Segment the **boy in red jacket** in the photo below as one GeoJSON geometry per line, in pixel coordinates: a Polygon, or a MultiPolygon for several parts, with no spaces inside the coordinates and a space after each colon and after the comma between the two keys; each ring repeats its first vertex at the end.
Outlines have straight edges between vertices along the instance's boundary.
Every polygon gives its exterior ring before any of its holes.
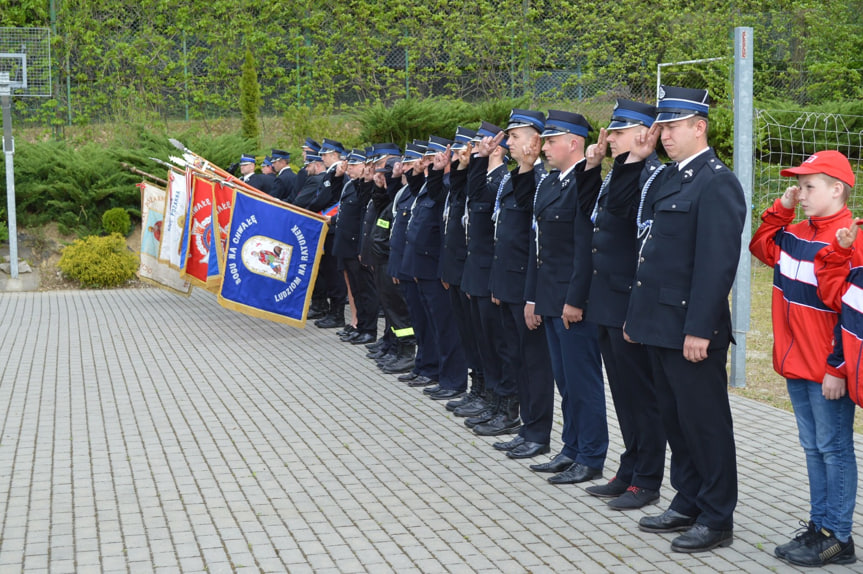
{"type": "Polygon", "coordinates": [[[776,547],[775,556],[797,565],[820,566],[831,563],[848,564],[856,560],[851,528],[856,496],[857,470],[853,444],[854,403],[845,393],[845,380],[832,368],[828,373],[828,357],[833,350],[838,313],[820,298],[816,276],[816,254],[831,243],[838,230],[849,227],[854,219],[846,203],[854,183],[854,174],[846,157],[837,151],[822,151],[812,155],[798,167],[780,171],[782,176],[797,176],[799,185],[789,187],[762,216],[762,223],[750,242],[750,252],[763,262],[774,267],[772,307],[774,338],[774,369],[787,380],[787,387],[797,421],[800,441],[806,456],[810,493],[810,520],[805,530],[789,542],[776,547]],[[807,219],[794,223],[796,205],[801,207],[807,219]]]}

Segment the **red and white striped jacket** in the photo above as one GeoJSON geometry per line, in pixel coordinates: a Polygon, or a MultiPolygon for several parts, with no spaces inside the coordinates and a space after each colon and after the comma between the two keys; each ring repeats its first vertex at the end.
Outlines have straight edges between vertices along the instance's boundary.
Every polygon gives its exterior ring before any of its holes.
{"type": "Polygon", "coordinates": [[[778,198],[762,215],[762,223],[750,242],[750,252],[764,263],[774,268],[772,304],[772,317],[774,337],[773,356],[774,370],[785,378],[822,382],[827,369],[827,359],[834,348],[834,329],[838,320],[838,313],[820,298],[815,268],[816,254],[834,239],[837,229],[851,225],[852,215],[847,206],[832,216],[810,218],[793,224],[795,209],[785,209],[778,198]]]}
{"type": "Polygon", "coordinates": [[[835,238],[830,245],[821,250],[816,257],[816,274],[819,286],[819,296],[832,308],[840,311],[840,333],[834,351],[828,359],[828,372],[838,377],[846,379],[849,396],[856,404],[863,406],[863,382],[861,376],[863,353],[863,234],[859,234],[854,244],[849,248],[841,248],[835,238]]]}

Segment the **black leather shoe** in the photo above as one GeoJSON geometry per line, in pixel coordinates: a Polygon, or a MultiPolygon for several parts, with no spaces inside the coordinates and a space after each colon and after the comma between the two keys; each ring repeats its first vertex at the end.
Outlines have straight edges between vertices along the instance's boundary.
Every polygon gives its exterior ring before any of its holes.
{"type": "Polygon", "coordinates": [[[460,417],[475,417],[489,409],[489,404],[481,397],[477,397],[472,401],[461,405],[453,410],[454,415],[460,417]]]}
{"type": "Polygon", "coordinates": [[[600,485],[594,485],[587,488],[584,490],[590,495],[602,498],[618,498],[626,492],[630,485],[615,476],[608,483],[600,485]]]}
{"type": "Polygon", "coordinates": [[[498,442],[491,444],[494,449],[502,451],[509,451],[517,447],[525,442],[525,438],[519,435],[509,441],[503,442],[498,442]]]}
{"type": "Polygon", "coordinates": [[[381,366],[382,371],[387,374],[398,374],[410,372],[415,366],[415,361],[413,357],[402,357],[381,366]]]}
{"type": "Polygon", "coordinates": [[[413,380],[421,376],[417,373],[412,371],[412,372],[401,375],[397,377],[397,380],[401,382],[408,382],[413,380]]]}
{"type": "Polygon", "coordinates": [[[343,329],[336,332],[335,335],[341,337],[346,336],[351,334],[357,332],[355,328],[351,325],[347,324],[343,329]]]}
{"type": "Polygon", "coordinates": [[[639,529],[646,532],[655,532],[660,533],[687,530],[695,523],[695,517],[682,514],[671,509],[668,509],[660,515],[654,516],[644,516],[639,521],[639,529]]]}
{"type": "Polygon", "coordinates": [[[423,393],[427,395],[430,395],[440,390],[441,390],[439,384],[433,386],[429,386],[423,389],[423,393]]]}
{"type": "Polygon", "coordinates": [[[376,336],[370,333],[357,333],[357,335],[351,338],[349,342],[353,345],[357,345],[366,344],[375,341],[376,336]]]}
{"type": "Polygon", "coordinates": [[[433,393],[429,393],[429,397],[434,400],[447,400],[456,398],[461,396],[465,393],[464,389],[460,390],[456,389],[445,389],[439,388],[439,390],[433,393]]]}
{"type": "Polygon", "coordinates": [[[530,469],[536,472],[555,473],[561,472],[570,467],[575,461],[562,453],[559,453],[549,461],[545,463],[530,465],[530,469]]]}
{"type": "Polygon", "coordinates": [[[420,387],[426,387],[432,385],[437,385],[437,382],[427,377],[423,376],[419,376],[412,380],[407,383],[408,386],[413,388],[420,387]]]}
{"type": "Polygon", "coordinates": [[[344,318],[340,318],[334,315],[330,315],[318,320],[314,322],[316,327],[326,329],[344,327],[345,323],[344,318]]]}
{"type": "Polygon", "coordinates": [[[311,320],[320,319],[326,316],[327,313],[326,309],[310,307],[309,311],[307,315],[307,320],[311,320]]]}
{"type": "Polygon", "coordinates": [[[584,482],[602,477],[602,469],[589,467],[581,463],[576,462],[567,469],[560,473],[548,478],[548,482],[552,484],[572,484],[584,482]]]}
{"type": "Polygon", "coordinates": [[[387,354],[389,353],[385,346],[380,347],[370,351],[366,355],[366,357],[377,361],[387,354]]]}
{"type": "Polygon", "coordinates": [[[382,367],[386,364],[390,363],[398,359],[398,355],[396,351],[391,349],[381,356],[374,359],[378,367],[382,367]]]}
{"type": "Polygon", "coordinates": [[[609,501],[607,506],[615,510],[627,510],[638,509],[658,501],[660,496],[658,491],[634,486],[630,486],[625,493],[618,497],[609,501]]]}
{"type": "Polygon", "coordinates": [[[529,458],[550,452],[550,446],[546,443],[540,443],[525,441],[522,444],[507,452],[506,456],[513,459],[522,459],[529,458]]]}
{"type": "Polygon", "coordinates": [[[358,331],[354,330],[349,333],[338,336],[341,342],[351,342],[361,335],[358,331]]]}
{"type": "Polygon", "coordinates": [[[683,534],[672,540],[671,547],[672,551],[684,553],[692,553],[708,551],[718,547],[729,547],[733,542],[733,530],[715,530],[710,528],[703,524],[696,523],[687,531],[683,534]]]}
{"type": "Polygon", "coordinates": [[[384,339],[380,339],[375,342],[366,345],[366,349],[371,352],[376,351],[388,345],[384,339]]]}

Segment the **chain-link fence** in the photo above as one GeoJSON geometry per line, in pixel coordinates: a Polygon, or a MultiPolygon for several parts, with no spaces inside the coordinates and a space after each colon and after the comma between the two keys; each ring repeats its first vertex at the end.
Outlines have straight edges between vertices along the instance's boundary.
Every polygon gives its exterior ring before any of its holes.
{"type": "Polygon", "coordinates": [[[255,56],[264,116],[280,115],[292,108],[336,107],[407,98],[458,98],[470,101],[526,96],[536,103],[612,102],[618,96],[647,101],[655,100],[658,63],[665,83],[708,88],[717,104],[730,103],[731,53],[730,26],[756,23],[755,101],[779,98],[802,106],[813,102],[860,99],[863,72],[841,53],[825,56],[831,45],[841,52],[863,35],[862,19],[845,8],[830,5],[817,13],[774,10],[768,14],[710,13],[718,7],[684,15],[644,5],[593,7],[570,19],[561,3],[548,0],[479,0],[468,5],[447,4],[445,11],[426,3],[412,4],[383,0],[374,6],[361,3],[321,4],[274,0],[262,5],[213,0],[205,6],[165,0],[54,0],[57,10],[52,19],[51,99],[17,99],[16,116],[24,124],[36,126],[91,123],[157,115],[166,119],[218,118],[239,115],[240,67],[247,49],[255,56]],[[654,22],[651,28],[627,26],[627,19],[654,22]],[[673,63],[690,55],[707,62],[695,64],[673,63]]]}

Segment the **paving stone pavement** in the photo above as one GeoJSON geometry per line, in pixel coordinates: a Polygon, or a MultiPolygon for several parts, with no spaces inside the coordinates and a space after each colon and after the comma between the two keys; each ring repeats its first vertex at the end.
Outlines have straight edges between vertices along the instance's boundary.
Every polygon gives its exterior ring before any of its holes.
{"type": "MultiPolygon", "coordinates": [[[[808,509],[804,460],[792,414],[732,396],[739,460],[740,494],[733,547],[695,555],[670,553],[672,536],[641,533],[635,523],[645,512],[613,512],[578,485],[555,487],[527,468],[530,461],[511,461],[489,447],[495,439],[475,436],[439,404],[378,371],[360,348],[339,343],[331,332],[311,327],[301,330],[248,317],[219,308],[214,296],[197,290],[188,299],[155,289],[0,293],[0,572],[644,572],[796,572],[772,556],[773,546],[788,539],[808,509]]],[[[610,408],[611,447],[604,478],[612,476],[622,445],[610,408]]],[[[660,503],[647,513],[667,508],[673,490],[665,485],[660,503]]],[[[829,572],[863,572],[863,563],[825,569],[829,572]]],[[[855,533],[863,541],[863,505],[858,504],[855,533]]],[[[557,413],[551,451],[559,450],[560,417],[557,413]]],[[[863,452],[863,437],[857,436],[857,453],[863,452]]]]}

